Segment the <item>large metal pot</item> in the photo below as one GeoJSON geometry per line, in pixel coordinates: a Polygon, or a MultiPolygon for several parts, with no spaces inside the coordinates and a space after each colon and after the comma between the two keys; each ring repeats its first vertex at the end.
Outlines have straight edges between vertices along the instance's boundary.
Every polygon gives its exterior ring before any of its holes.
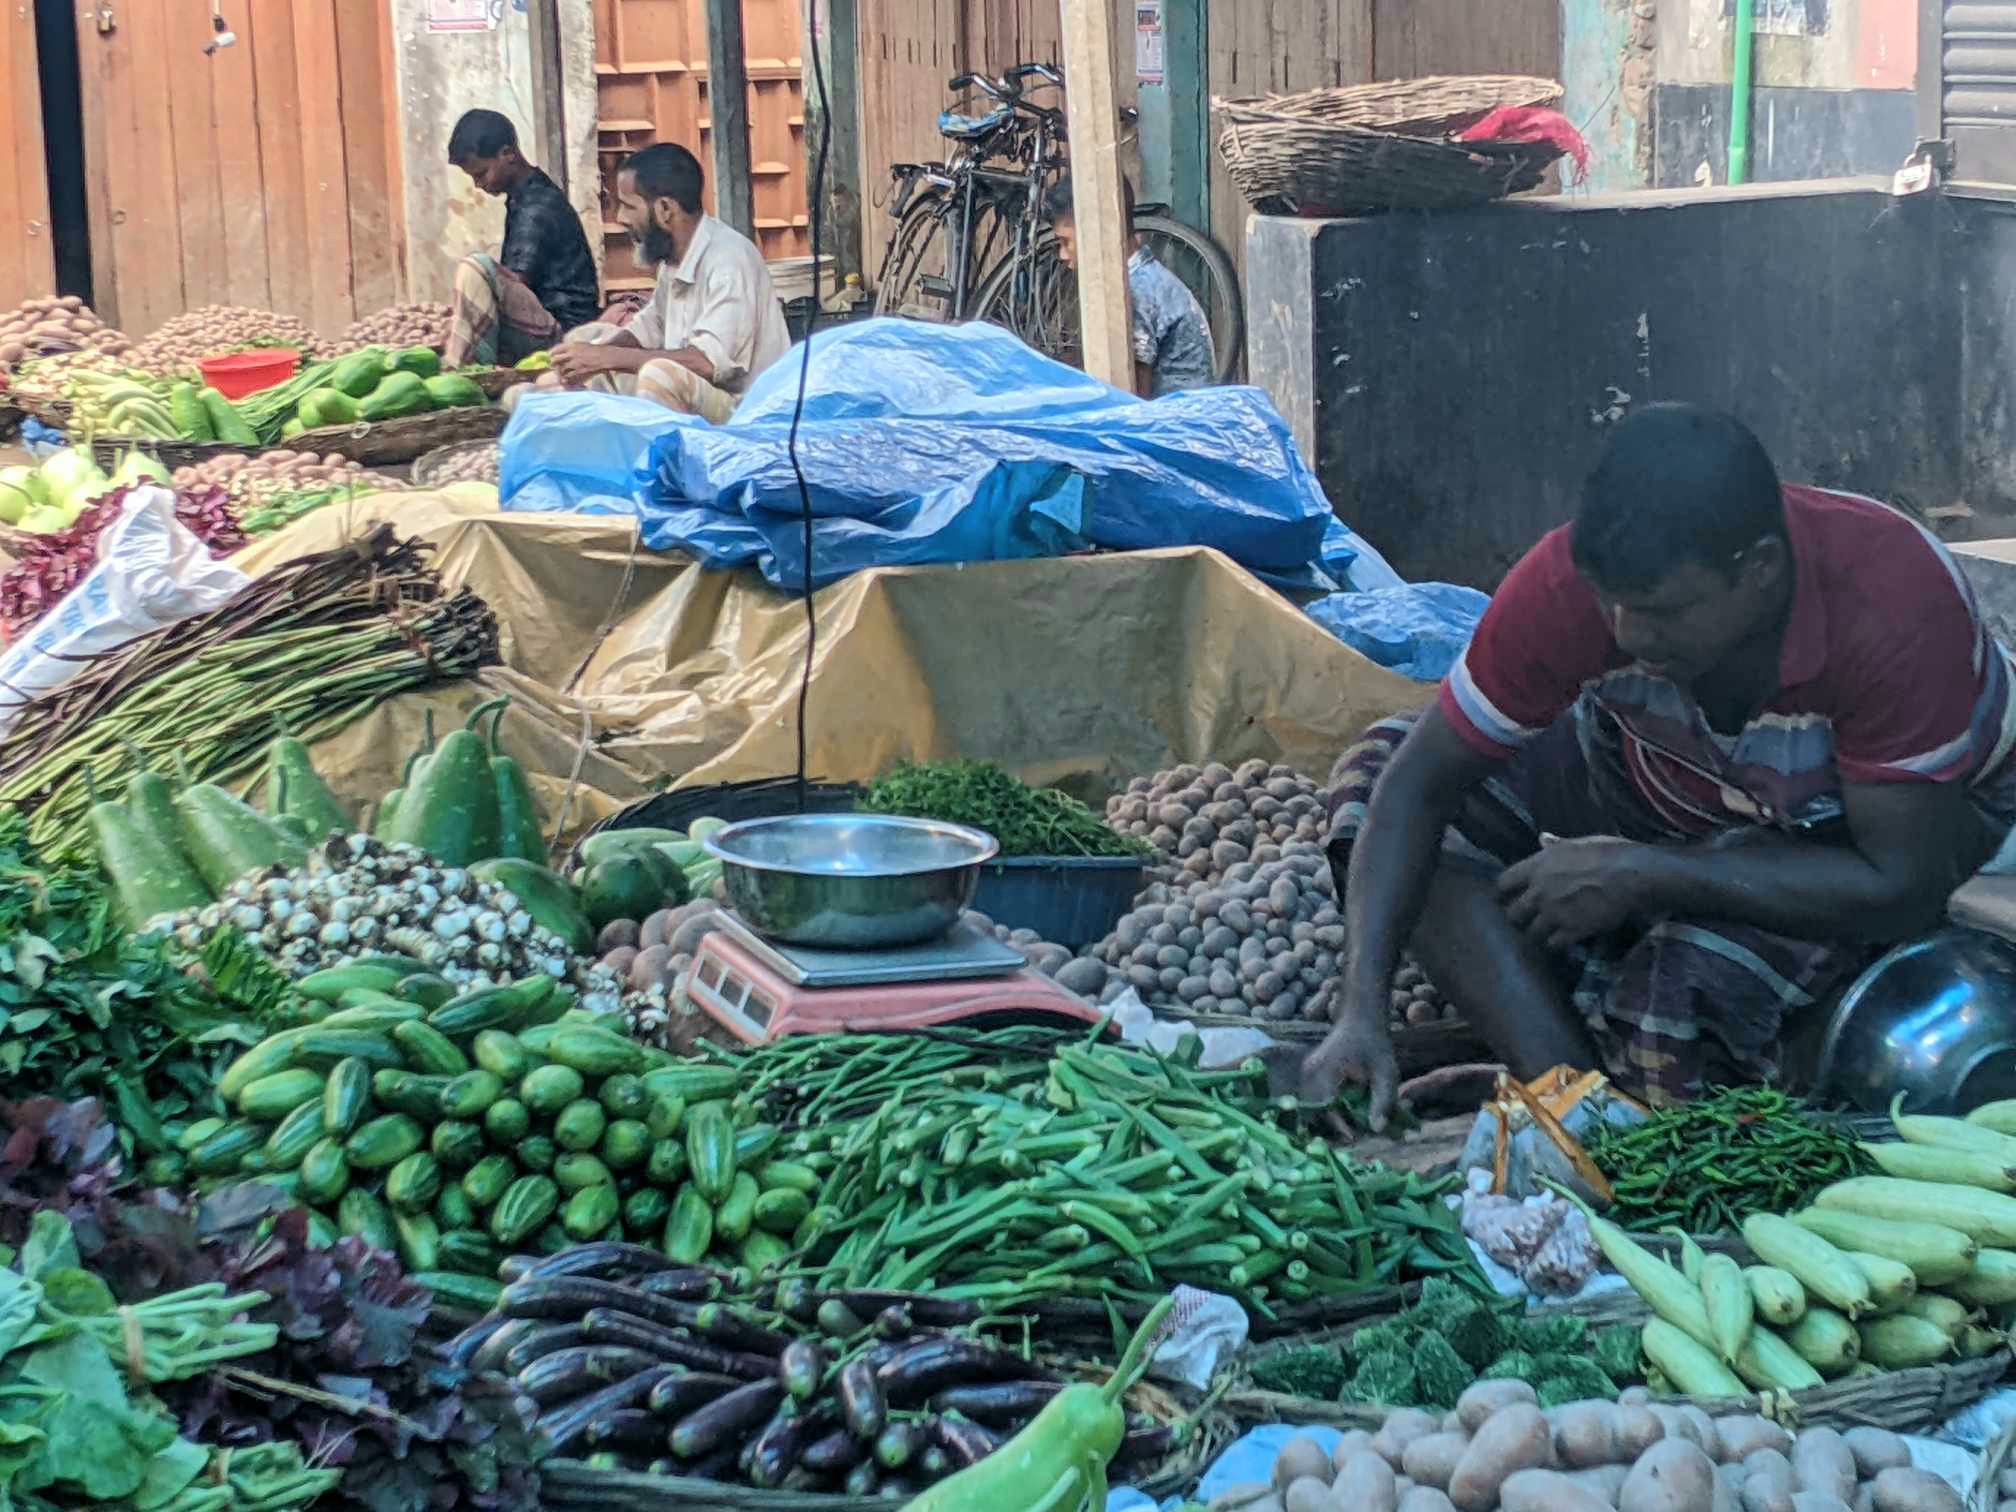
{"type": "Polygon", "coordinates": [[[1982,1103],[2016,1095],[2016,948],[2000,938],[1968,928],[1950,928],[1894,948],[1869,967],[1844,993],[1829,1022],[1814,1078],[1815,1092],[1866,1111],[1883,1112],[1900,1091],[1912,1113],[1963,1114],[1982,1103]]]}
{"type": "Polygon", "coordinates": [[[972,903],[982,865],[998,853],[998,842],[982,831],[928,820],[879,815],[849,813],[792,815],[728,825],[704,840],[707,850],[723,862],[723,878],[730,906],[759,934],[785,943],[830,948],[879,948],[920,943],[943,935],[972,903]]]}

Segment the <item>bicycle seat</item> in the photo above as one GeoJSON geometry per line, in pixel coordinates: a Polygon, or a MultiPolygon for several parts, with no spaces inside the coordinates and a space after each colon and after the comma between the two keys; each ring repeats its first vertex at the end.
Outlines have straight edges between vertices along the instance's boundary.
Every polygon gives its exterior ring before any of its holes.
{"type": "Polygon", "coordinates": [[[970,116],[951,111],[942,111],[938,119],[938,128],[942,136],[955,140],[968,140],[985,136],[998,130],[1007,123],[1012,113],[1008,105],[1000,105],[979,116],[970,116]]]}

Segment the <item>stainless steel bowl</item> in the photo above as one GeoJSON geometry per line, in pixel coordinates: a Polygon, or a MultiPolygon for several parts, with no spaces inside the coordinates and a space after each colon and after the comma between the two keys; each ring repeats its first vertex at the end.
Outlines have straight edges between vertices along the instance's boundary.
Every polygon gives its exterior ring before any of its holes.
{"type": "Polygon", "coordinates": [[[1911,1112],[1961,1114],[1984,1102],[2016,1095],[2016,947],[1989,933],[1950,927],[1934,935],[1896,947],[1867,969],[1848,989],[1834,1011],[1822,1043],[1814,1080],[1816,1092],[1871,1112],[1884,1111],[1901,1091],[1911,1112]]]}
{"type": "Polygon", "coordinates": [[[729,903],[756,932],[783,943],[831,948],[877,948],[920,943],[944,935],[972,903],[982,865],[998,853],[998,843],[983,831],[921,819],[849,813],[796,815],[747,821],[721,828],[703,843],[721,861],[729,903]]]}

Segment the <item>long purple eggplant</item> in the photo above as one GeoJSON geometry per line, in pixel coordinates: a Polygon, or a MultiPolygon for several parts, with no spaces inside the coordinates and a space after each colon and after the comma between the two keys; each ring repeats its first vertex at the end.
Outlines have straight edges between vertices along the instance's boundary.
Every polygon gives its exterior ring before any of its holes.
{"type": "Polygon", "coordinates": [[[676,1373],[660,1381],[653,1389],[647,1403],[650,1410],[662,1420],[675,1420],[748,1383],[736,1377],[688,1370],[676,1373]]]}
{"type": "Polygon", "coordinates": [[[964,1339],[940,1334],[912,1343],[876,1370],[877,1379],[891,1404],[901,1406],[919,1401],[937,1391],[956,1384],[1015,1379],[1049,1379],[1046,1374],[1016,1356],[964,1339]]]}
{"type": "Polygon", "coordinates": [[[615,1308],[595,1307],[583,1315],[580,1327],[591,1340],[650,1351],[668,1361],[693,1369],[753,1380],[776,1375],[777,1361],[767,1356],[737,1353],[693,1337],[683,1332],[615,1308]]]}
{"type": "Polygon", "coordinates": [[[674,1367],[661,1365],[642,1370],[628,1378],[582,1397],[556,1411],[542,1416],[538,1424],[538,1432],[544,1438],[551,1453],[562,1454],[585,1435],[590,1424],[600,1415],[645,1400],[658,1382],[674,1372],[674,1367]]]}
{"type": "Polygon", "coordinates": [[[774,1380],[753,1381],[684,1416],[671,1431],[668,1442],[675,1455],[685,1460],[705,1456],[766,1420],[776,1409],[784,1396],[782,1385],[774,1380]]]}
{"type": "Polygon", "coordinates": [[[590,1344],[557,1350],[527,1365],[515,1378],[518,1389],[543,1409],[632,1377],[663,1362],[646,1351],[604,1344],[590,1344]]]}
{"type": "Polygon", "coordinates": [[[1010,1381],[984,1384],[952,1386],[935,1393],[929,1400],[930,1410],[940,1414],[957,1413],[976,1422],[992,1426],[1018,1425],[1039,1411],[1064,1388],[1059,1384],[1041,1381],[1010,1381]]]}
{"type": "Polygon", "coordinates": [[[574,1276],[605,1278],[616,1275],[649,1274],[673,1268],[675,1263],[661,1251],[646,1246],[616,1241],[603,1241],[574,1246],[535,1260],[518,1279],[544,1279],[574,1276]]]}

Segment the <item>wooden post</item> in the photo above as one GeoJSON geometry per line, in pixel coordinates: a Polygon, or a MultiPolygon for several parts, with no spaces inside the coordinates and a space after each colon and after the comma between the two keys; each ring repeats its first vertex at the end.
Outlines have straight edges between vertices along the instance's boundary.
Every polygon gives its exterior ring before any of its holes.
{"type": "Polygon", "coordinates": [[[1114,72],[1112,0],[1061,0],[1064,62],[1085,371],[1130,393],[1134,378],[1126,268],[1132,237],[1123,215],[1117,87],[1114,72]]]}
{"type": "Polygon", "coordinates": [[[821,131],[821,102],[812,64],[815,53],[825,80],[830,141],[825,173],[822,213],[823,253],[832,288],[838,288],[848,274],[864,271],[861,214],[861,150],[858,106],[859,71],[857,0],[807,0],[804,43],[803,90],[808,191],[816,162],[821,131]]]}
{"type": "Polygon", "coordinates": [[[748,91],[741,0],[707,0],[706,17],[708,36],[708,95],[712,151],[712,174],[716,215],[747,237],[755,238],[747,101],[748,91]]]}
{"type": "Polygon", "coordinates": [[[570,190],[562,67],[558,0],[530,0],[525,9],[528,22],[530,69],[534,101],[534,120],[530,123],[538,154],[538,164],[565,193],[570,190]]]}

